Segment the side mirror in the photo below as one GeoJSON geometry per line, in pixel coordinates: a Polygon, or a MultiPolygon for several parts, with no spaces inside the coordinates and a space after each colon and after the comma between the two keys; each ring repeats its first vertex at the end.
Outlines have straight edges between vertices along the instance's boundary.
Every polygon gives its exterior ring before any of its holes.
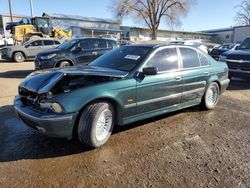
{"type": "Polygon", "coordinates": [[[143,71],[142,71],[144,75],[157,75],[158,69],[157,67],[146,67],[148,68],[143,68],[143,71]]]}
{"type": "Polygon", "coordinates": [[[236,46],[235,49],[236,50],[238,50],[240,46],[236,46]]]}
{"type": "Polygon", "coordinates": [[[27,48],[30,46],[30,45],[29,44],[24,47],[27,48]]]}

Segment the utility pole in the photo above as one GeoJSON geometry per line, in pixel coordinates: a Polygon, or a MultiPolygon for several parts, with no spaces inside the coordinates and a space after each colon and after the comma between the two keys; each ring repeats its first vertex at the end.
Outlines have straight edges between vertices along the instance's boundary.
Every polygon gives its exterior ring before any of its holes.
{"type": "Polygon", "coordinates": [[[13,22],[12,10],[11,1],[12,0],[8,0],[9,4],[9,10],[10,14],[11,22],[13,22]]]}
{"type": "Polygon", "coordinates": [[[34,17],[33,5],[33,1],[31,0],[30,1],[30,7],[31,13],[31,17],[34,17]]]}

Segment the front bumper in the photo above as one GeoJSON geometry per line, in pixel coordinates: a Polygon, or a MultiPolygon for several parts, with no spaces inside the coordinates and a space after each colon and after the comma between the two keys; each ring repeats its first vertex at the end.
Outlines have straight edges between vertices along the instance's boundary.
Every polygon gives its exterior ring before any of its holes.
{"type": "Polygon", "coordinates": [[[56,61],[52,60],[54,59],[44,60],[39,60],[37,57],[34,62],[35,68],[35,70],[41,70],[45,69],[54,68],[56,64],[56,61]]]}
{"type": "Polygon", "coordinates": [[[58,137],[72,139],[73,129],[77,115],[77,113],[67,114],[53,114],[51,115],[40,112],[33,109],[28,106],[24,106],[21,102],[20,98],[16,97],[14,101],[14,108],[17,115],[26,125],[49,137],[58,137]]]}

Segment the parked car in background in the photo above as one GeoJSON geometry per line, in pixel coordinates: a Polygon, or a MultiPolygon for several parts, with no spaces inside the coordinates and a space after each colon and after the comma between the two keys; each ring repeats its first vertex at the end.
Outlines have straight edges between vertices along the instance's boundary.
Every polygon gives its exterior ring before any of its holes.
{"type": "Polygon", "coordinates": [[[226,62],[229,68],[229,77],[237,77],[241,78],[250,79],[250,36],[243,41],[237,49],[238,50],[232,50],[222,53],[219,58],[219,61],[224,62],[226,62]]]}
{"type": "Polygon", "coordinates": [[[43,51],[46,50],[57,47],[60,43],[61,44],[59,40],[50,38],[36,38],[38,39],[31,40],[24,43],[20,45],[16,46],[12,46],[3,48],[2,51],[2,59],[11,60],[15,61],[16,62],[22,62],[26,60],[30,60],[35,58],[35,57],[38,53],[43,51]]]}
{"type": "Polygon", "coordinates": [[[214,59],[218,60],[220,55],[225,52],[229,50],[236,50],[238,48],[240,44],[232,43],[228,43],[215,47],[211,50],[210,54],[214,59]]]}
{"type": "Polygon", "coordinates": [[[205,53],[208,54],[208,49],[204,44],[204,43],[198,40],[177,40],[175,41],[171,41],[170,44],[178,44],[190,46],[194,47],[199,49],[205,53]]]}
{"type": "Polygon", "coordinates": [[[229,83],[227,65],[216,61],[209,56],[197,49],[189,46],[177,45],[127,45],[113,50],[96,59],[87,66],[76,66],[63,69],[53,69],[41,71],[37,71],[28,76],[19,86],[19,95],[15,98],[14,107],[18,115],[27,125],[48,136],[71,138],[74,133],[78,134],[79,141],[92,147],[98,147],[106,143],[110,136],[114,125],[125,125],[137,121],[200,104],[206,109],[213,109],[218,102],[220,94],[224,92],[229,83]]]}
{"type": "Polygon", "coordinates": [[[73,39],[67,42],[62,44],[56,48],[48,50],[38,54],[35,60],[35,68],[36,70],[52,68],[57,67],[66,67],[75,65],[80,63],[85,64],[87,64],[92,61],[98,57],[111,50],[114,48],[118,47],[118,43],[116,40],[103,38],[76,38],[78,39],[73,39]]]}

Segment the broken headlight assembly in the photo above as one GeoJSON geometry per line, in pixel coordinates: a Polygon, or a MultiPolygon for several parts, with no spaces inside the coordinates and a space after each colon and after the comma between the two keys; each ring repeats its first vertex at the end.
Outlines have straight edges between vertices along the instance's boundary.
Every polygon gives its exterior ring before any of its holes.
{"type": "Polygon", "coordinates": [[[46,110],[50,110],[56,113],[61,113],[63,112],[63,108],[59,103],[55,102],[41,102],[39,105],[41,109],[46,110]]]}

